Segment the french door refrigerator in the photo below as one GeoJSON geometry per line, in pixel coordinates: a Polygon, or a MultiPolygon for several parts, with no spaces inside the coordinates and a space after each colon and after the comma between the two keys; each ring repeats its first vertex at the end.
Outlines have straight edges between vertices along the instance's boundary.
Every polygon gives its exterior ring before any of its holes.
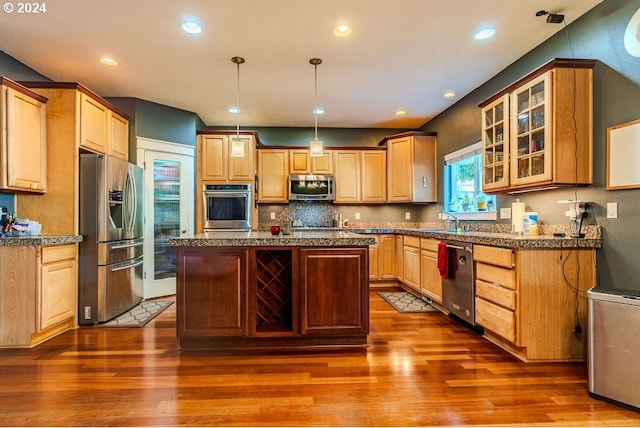
{"type": "Polygon", "coordinates": [[[78,298],[79,304],[78,323],[82,325],[95,324],[105,322],[129,310],[142,300],[143,276],[143,201],[142,197],[143,175],[142,168],[123,160],[104,155],[94,154],[80,154],[79,230],[84,239],[79,246],[79,282],[78,298]]]}

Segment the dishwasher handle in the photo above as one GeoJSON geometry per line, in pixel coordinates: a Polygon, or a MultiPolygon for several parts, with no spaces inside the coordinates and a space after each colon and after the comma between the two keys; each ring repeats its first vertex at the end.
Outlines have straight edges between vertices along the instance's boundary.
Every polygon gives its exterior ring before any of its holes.
{"type": "Polygon", "coordinates": [[[447,243],[446,242],[446,247],[449,248],[461,250],[469,252],[472,252],[472,248],[468,246],[460,246],[447,243]]]}

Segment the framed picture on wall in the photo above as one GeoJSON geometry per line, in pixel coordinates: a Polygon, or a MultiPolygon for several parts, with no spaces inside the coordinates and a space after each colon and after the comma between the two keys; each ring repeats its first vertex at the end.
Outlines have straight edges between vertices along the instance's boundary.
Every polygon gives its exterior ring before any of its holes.
{"type": "Polygon", "coordinates": [[[611,127],[607,129],[607,163],[606,186],[606,190],[614,190],[636,188],[640,188],[640,119],[634,121],[611,127]]]}

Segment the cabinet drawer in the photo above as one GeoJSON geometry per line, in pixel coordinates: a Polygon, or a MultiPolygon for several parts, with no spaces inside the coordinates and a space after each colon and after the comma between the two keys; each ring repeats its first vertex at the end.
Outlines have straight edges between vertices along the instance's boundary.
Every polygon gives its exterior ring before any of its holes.
{"type": "Polygon", "coordinates": [[[42,247],[42,259],[41,263],[44,264],[62,260],[70,260],[76,258],[76,244],[72,245],[63,245],[47,247],[42,247]]]}
{"type": "Polygon", "coordinates": [[[516,295],[514,291],[497,285],[480,280],[476,280],[476,296],[492,302],[509,309],[514,310],[516,309],[516,295]]]}
{"type": "Polygon", "coordinates": [[[501,336],[511,342],[515,342],[515,313],[485,300],[481,298],[476,298],[476,322],[485,328],[501,336]]]}
{"type": "Polygon", "coordinates": [[[420,242],[421,249],[438,253],[438,245],[441,242],[435,239],[426,238],[422,238],[421,237],[420,242]]]}
{"type": "Polygon", "coordinates": [[[494,265],[510,268],[514,267],[514,256],[513,251],[509,249],[478,245],[474,245],[474,260],[494,265]]]}
{"type": "Polygon", "coordinates": [[[404,239],[404,246],[408,246],[418,248],[420,248],[420,239],[419,237],[411,236],[406,236],[405,234],[404,239]]]}
{"type": "Polygon", "coordinates": [[[516,289],[516,275],[514,270],[494,266],[481,263],[476,263],[476,278],[491,283],[495,283],[510,289],[516,289]]]}

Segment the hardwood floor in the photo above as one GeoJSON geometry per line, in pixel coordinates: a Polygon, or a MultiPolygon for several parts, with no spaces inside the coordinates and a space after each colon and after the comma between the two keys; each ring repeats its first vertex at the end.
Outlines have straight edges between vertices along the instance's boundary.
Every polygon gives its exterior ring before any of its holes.
{"type": "Polygon", "coordinates": [[[33,349],[0,349],[0,426],[142,426],[175,425],[274,426],[378,426],[483,425],[640,426],[640,414],[588,397],[586,364],[564,363],[522,363],[470,330],[440,313],[398,314],[372,290],[371,295],[371,331],[368,351],[349,352],[245,355],[218,355],[201,352],[180,353],[177,348],[174,304],[143,328],[83,328],[63,334],[33,349]]]}

